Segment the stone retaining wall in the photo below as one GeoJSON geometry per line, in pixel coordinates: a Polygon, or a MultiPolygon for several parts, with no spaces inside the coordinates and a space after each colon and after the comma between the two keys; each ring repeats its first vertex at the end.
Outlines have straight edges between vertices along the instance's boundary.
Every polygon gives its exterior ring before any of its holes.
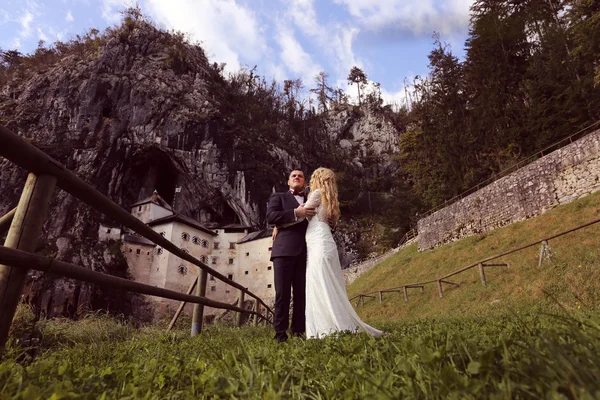
{"type": "Polygon", "coordinates": [[[418,221],[419,250],[427,250],[471,235],[480,234],[508,224],[527,219],[540,214],[558,205],[567,203],[600,189],[600,130],[596,130],[588,135],[529,164],[515,172],[502,178],[458,201],[418,221]]]}

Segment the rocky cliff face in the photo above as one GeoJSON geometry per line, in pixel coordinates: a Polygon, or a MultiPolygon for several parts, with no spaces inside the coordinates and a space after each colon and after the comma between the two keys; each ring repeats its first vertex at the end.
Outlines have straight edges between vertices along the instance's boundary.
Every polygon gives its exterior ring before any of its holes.
{"type": "MultiPolygon", "coordinates": [[[[375,156],[378,162],[368,168],[371,175],[392,169],[391,154],[398,152],[398,135],[392,124],[382,115],[349,107],[318,117],[303,131],[285,120],[266,130],[258,120],[241,121],[231,112],[231,86],[221,75],[219,66],[210,64],[201,48],[182,41],[180,36],[161,31],[144,22],[127,19],[121,27],[87,39],[80,47],[74,46],[41,66],[16,68],[0,89],[0,122],[52,156],[124,208],[156,190],[179,212],[204,222],[237,222],[258,227],[264,226],[265,205],[271,192],[281,188],[290,169],[301,167],[308,171],[320,165],[349,168],[367,173],[360,160],[375,156]],[[335,154],[335,159],[324,159],[323,154],[335,154]],[[181,187],[181,192],[175,195],[175,186],[181,187]]],[[[57,191],[45,229],[42,251],[66,261],[126,276],[126,266],[116,246],[103,248],[94,240],[103,217],[67,194],[57,191]]],[[[64,314],[84,303],[106,306],[106,301],[91,288],[78,283],[58,284],[33,276],[30,300],[51,314],[64,314]]],[[[0,213],[6,212],[17,204],[26,173],[4,159],[0,159],[0,213]]]]}

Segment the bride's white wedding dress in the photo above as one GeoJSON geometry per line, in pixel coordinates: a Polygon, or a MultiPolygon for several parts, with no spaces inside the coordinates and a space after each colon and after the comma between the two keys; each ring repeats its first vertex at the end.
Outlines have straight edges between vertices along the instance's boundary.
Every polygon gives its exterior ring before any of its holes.
{"type": "Polygon", "coordinates": [[[306,232],[307,254],[306,289],[306,338],[321,338],[329,334],[340,331],[365,332],[376,337],[380,336],[384,333],[361,321],[348,299],[339,257],[330,227],[327,223],[326,211],[321,206],[321,193],[318,189],[310,193],[305,207],[316,208],[317,213],[310,221],[306,232]]]}

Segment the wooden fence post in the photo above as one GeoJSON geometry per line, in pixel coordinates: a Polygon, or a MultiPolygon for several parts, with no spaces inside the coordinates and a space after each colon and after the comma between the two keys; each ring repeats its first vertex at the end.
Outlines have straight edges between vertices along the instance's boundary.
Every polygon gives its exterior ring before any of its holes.
{"type": "MultiPolygon", "coordinates": [[[[201,332],[203,323],[204,304],[194,304],[192,319],[191,334],[192,337],[196,335],[201,332]]],[[[201,297],[205,297],[206,293],[207,277],[207,271],[202,268],[197,279],[196,291],[196,295],[201,297]]]]}
{"type": "MultiPolygon", "coordinates": [[[[169,325],[166,331],[170,331],[173,327],[184,308],[187,303],[185,302],[181,302],[169,325]]],[[[189,287],[186,293],[186,294],[190,295],[196,286],[198,279],[196,278],[189,287]]]]}
{"type": "Polygon", "coordinates": [[[381,304],[383,300],[383,294],[380,290],[379,293],[379,300],[381,304]]]}
{"type": "Polygon", "coordinates": [[[0,217],[0,235],[3,235],[9,229],[13,219],[16,212],[16,208],[14,208],[6,214],[4,216],[0,217]]]}
{"type": "MultiPolygon", "coordinates": [[[[259,313],[260,307],[260,305],[257,299],[255,302],[254,309],[254,311],[257,313],[259,313]]],[[[259,318],[257,314],[254,314],[254,316],[253,325],[256,326],[258,325],[259,318]]]]}
{"type": "Polygon", "coordinates": [[[403,287],[405,302],[408,302],[408,294],[407,287],[405,286],[403,287]]]}
{"type": "Polygon", "coordinates": [[[549,259],[551,259],[551,254],[550,247],[547,241],[543,240],[541,245],[539,258],[538,267],[541,267],[543,260],[544,256],[549,259]]]}
{"type": "Polygon", "coordinates": [[[478,268],[479,266],[479,271],[481,279],[483,285],[486,285],[486,279],[484,269],[484,267],[482,263],[479,263],[478,268]]]}
{"type": "MultiPolygon", "coordinates": [[[[56,177],[48,175],[37,175],[29,173],[7,236],[5,242],[5,247],[31,252],[35,252],[36,247],[56,184],[56,177]]],[[[21,297],[28,270],[17,268],[12,268],[6,265],[0,265],[0,357],[2,356],[16,309],[21,297]]]]}
{"type": "Polygon", "coordinates": [[[443,291],[442,284],[441,280],[437,280],[437,284],[439,292],[440,299],[441,298],[445,297],[443,295],[443,291]]]}
{"type": "MultiPolygon", "coordinates": [[[[239,291],[239,307],[242,308],[244,307],[245,295],[244,291],[241,288],[239,291]]],[[[237,326],[240,327],[242,326],[242,319],[243,313],[241,312],[239,312],[237,316],[237,326]]]]}

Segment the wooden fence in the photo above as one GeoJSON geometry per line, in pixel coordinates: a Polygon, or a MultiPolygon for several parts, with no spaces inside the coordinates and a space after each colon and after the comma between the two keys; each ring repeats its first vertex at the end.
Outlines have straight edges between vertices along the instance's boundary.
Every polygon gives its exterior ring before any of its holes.
{"type": "Polygon", "coordinates": [[[489,263],[500,258],[526,249],[537,245],[541,245],[538,265],[541,266],[544,256],[549,256],[549,241],[592,225],[599,223],[600,218],[567,230],[549,237],[540,239],[535,241],[477,261],[467,266],[440,277],[430,280],[421,282],[406,284],[400,286],[362,293],[352,297],[349,301],[357,300],[355,306],[364,305],[364,298],[375,299],[378,294],[379,302],[383,302],[383,295],[386,293],[396,293],[403,292],[404,296],[405,302],[409,302],[408,289],[418,288],[423,293],[425,285],[433,284],[437,285],[440,298],[444,297],[443,285],[450,285],[459,287],[459,284],[448,280],[450,278],[474,268],[478,268],[482,284],[486,285],[487,281],[484,268],[497,267],[511,268],[508,263],[489,263]]]}
{"type": "MultiPolygon", "coordinates": [[[[53,273],[57,275],[105,286],[124,289],[133,292],[193,303],[194,308],[191,332],[193,336],[201,331],[204,306],[230,310],[238,312],[238,326],[241,325],[241,314],[246,313],[254,316],[254,322],[263,321],[271,322],[273,312],[264,301],[241,285],[231,280],[181,249],[115,203],[39,149],[0,124],[0,155],[30,172],[17,207],[0,218],[0,235],[8,231],[4,246],[0,246],[0,358],[3,353],[12,321],[23,290],[28,270],[33,269],[53,273]],[[93,271],[79,266],[34,254],[54,191],[57,186],[107,216],[181,258],[199,267],[199,275],[186,294],[152,286],[93,271]],[[207,277],[209,273],[216,278],[239,290],[238,306],[205,298],[207,277]],[[255,299],[254,310],[245,310],[243,306],[245,296],[255,299]],[[196,295],[190,295],[195,288],[196,295]]],[[[183,308],[183,303],[172,321],[170,328],[183,308]]]]}

